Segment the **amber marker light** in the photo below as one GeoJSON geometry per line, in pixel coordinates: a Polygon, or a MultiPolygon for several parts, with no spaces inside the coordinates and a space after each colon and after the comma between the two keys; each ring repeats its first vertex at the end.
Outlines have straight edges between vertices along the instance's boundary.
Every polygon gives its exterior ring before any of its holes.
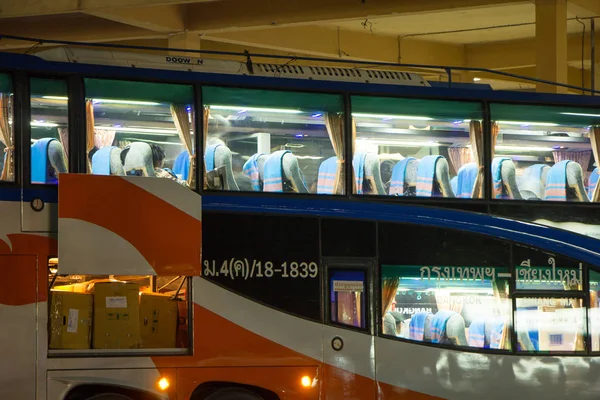
{"type": "Polygon", "coordinates": [[[159,389],[162,391],[164,391],[168,389],[170,385],[170,384],[167,378],[163,377],[160,379],[159,379],[157,384],[159,389]]]}
{"type": "Polygon", "coordinates": [[[312,382],[311,378],[308,376],[303,376],[301,379],[301,383],[303,387],[307,388],[311,386],[312,382]]]}

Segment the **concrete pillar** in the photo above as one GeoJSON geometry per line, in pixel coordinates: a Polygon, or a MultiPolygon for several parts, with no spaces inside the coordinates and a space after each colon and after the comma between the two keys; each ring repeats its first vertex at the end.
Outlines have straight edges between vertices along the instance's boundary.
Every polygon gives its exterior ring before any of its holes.
{"type": "MultiPolygon", "coordinates": [[[[600,92],[600,38],[598,34],[596,34],[595,44],[595,54],[594,59],[595,63],[594,68],[595,71],[594,76],[594,89],[600,92]]],[[[598,33],[600,29],[600,24],[596,24],[595,29],[596,33],[598,33]]],[[[595,96],[600,96],[599,94],[595,94],[595,96]]]]}
{"type": "MultiPolygon", "coordinates": [[[[537,78],[560,83],[566,84],[568,80],[567,47],[567,0],[535,0],[536,16],[536,71],[537,78]]],[[[536,92],[566,93],[568,89],[558,87],[553,85],[537,83],[536,88],[536,92]]]]}
{"type": "MultiPolygon", "coordinates": [[[[173,34],[168,36],[168,47],[171,49],[175,48],[179,49],[183,49],[200,50],[200,37],[197,33],[183,32],[181,33],[173,34]]],[[[190,57],[200,57],[200,53],[186,53],[174,51],[169,51],[169,55],[185,56],[190,57]]]]}

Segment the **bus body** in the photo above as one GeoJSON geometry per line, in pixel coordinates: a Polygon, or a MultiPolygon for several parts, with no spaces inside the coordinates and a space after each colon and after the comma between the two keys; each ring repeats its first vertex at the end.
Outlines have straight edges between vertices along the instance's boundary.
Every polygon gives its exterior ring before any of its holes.
{"type": "Polygon", "coordinates": [[[1,185],[0,298],[0,397],[30,399],[445,399],[598,397],[600,256],[594,169],[596,122],[600,101],[594,98],[429,87],[415,76],[380,76],[416,84],[360,83],[360,79],[310,79],[172,70],[86,64],[85,58],[47,61],[33,56],[0,54],[2,73],[0,129],[5,156],[1,185]],[[384,162],[393,166],[384,183],[384,162]],[[158,157],[150,143],[165,147],[158,157]],[[166,171],[171,179],[155,178],[166,171]]]}

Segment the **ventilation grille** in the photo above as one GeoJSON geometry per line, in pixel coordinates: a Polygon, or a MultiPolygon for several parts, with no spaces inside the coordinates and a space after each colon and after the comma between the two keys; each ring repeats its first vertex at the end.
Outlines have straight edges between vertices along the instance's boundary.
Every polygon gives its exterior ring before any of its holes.
{"type": "Polygon", "coordinates": [[[425,84],[424,80],[417,74],[397,71],[382,70],[364,69],[312,66],[287,65],[267,64],[262,63],[255,64],[256,72],[271,76],[336,80],[349,80],[367,82],[369,81],[376,82],[386,81],[386,83],[390,83],[405,84],[409,82],[413,84],[418,83],[425,84]]]}

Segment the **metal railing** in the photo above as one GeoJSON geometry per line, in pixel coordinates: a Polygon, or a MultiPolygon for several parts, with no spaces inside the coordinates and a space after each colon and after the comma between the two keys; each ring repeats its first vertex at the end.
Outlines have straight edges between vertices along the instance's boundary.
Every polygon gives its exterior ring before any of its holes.
{"type": "Polygon", "coordinates": [[[578,91],[592,95],[600,94],[600,90],[598,90],[561,83],[485,68],[416,64],[369,61],[316,57],[280,55],[258,53],[211,50],[200,50],[151,46],[129,45],[109,43],[94,43],[60,40],[32,38],[12,35],[0,34],[0,44],[2,39],[23,41],[35,43],[32,47],[46,45],[77,46],[125,50],[137,50],[163,52],[174,52],[191,53],[201,55],[215,55],[240,57],[247,62],[251,62],[252,57],[284,60],[288,62],[298,60],[322,63],[351,64],[355,67],[381,67],[408,68],[424,70],[443,71],[447,77],[448,87],[452,87],[453,82],[452,77],[452,72],[473,72],[486,73],[502,77],[516,79],[537,84],[545,84],[578,91]]]}

